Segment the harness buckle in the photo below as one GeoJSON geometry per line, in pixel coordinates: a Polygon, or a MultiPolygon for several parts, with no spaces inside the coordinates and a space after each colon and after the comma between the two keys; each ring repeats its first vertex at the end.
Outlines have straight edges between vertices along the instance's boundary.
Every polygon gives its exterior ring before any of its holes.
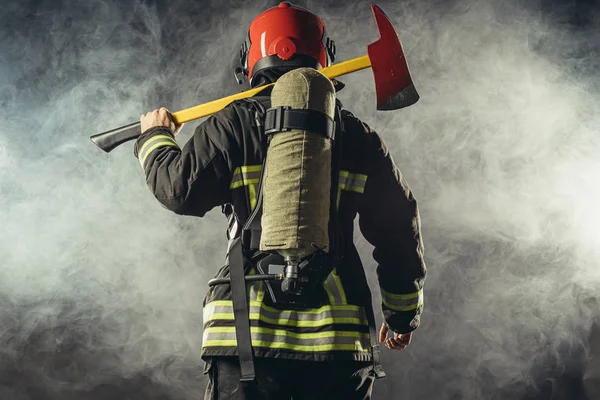
{"type": "Polygon", "coordinates": [[[266,114],[265,123],[265,134],[269,135],[280,132],[285,132],[290,130],[286,127],[284,122],[285,120],[285,115],[286,111],[292,108],[289,106],[280,106],[276,107],[273,107],[267,110],[266,114]]]}

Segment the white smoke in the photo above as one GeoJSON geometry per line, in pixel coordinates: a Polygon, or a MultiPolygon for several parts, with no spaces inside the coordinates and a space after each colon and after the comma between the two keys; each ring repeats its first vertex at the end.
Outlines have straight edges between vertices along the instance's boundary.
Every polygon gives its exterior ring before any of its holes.
{"type": "MultiPolygon", "coordinates": [[[[225,247],[225,222],[217,209],[201,220],[177,216],[161,208],[149,193],[129,143],[106,155],[88,140],[91,135],[137,120],[140,114],[163,105],[174,111],[234,92],[231,62],[253,16],[277,2],[190,1],[154,2],[80,1],[9,2],[0,12],[4,23],[0,37],[0,221],[0,373],[1,399],[60,398],[124,398],[127,393],[143,393],[148,398],[201,399],[204,385],[200,363],[201,307],[207,280],[222,263],[225,247]]],[[[561,377],[575,375],[585,366],[587,329],[598,310],[593,298],[600,288],[598,203],[600,100],[598,93],[598,9],[588,8],[589,29],[576,30],[542,6],[509,2],[378,2],[397,26],[421,101],[400,112],[377,112],[370,70],[342,78],[347,86],[339,95],[345,106],[383,135],[420,204],[429,274],[426,286],[426,310],[411,347],[403,353],[383,352],[389,378],[376,384],[375,398],[497,399],[510,398],[578,398],[564,388],[561,377]]],[[[297,2],[322,16],[337,44],[340,61],[365,54],[365,45],[378,38],[368,2],[297,2]]],[[[369,246],[357,235],[357,242],[372,284],[376,288],[369,246]]],[[[178,140],[183,145],[197,123],[189,123],[178,140]]]]}

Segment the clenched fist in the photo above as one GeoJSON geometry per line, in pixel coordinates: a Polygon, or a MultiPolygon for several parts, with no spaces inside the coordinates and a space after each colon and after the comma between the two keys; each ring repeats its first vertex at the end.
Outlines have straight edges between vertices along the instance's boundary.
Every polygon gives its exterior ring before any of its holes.
{"type": "Polygon", "coordinates": [[[174,135],[177,135],[180,131],[184,124],[176,125],[173,121],[172,117],[169,111],[164,107],[160,108],[146,114],[141,115],[140,119],[141,127],[141,133],[145,132],[149,128],[157,126],[162,126],[169,127],[172,131],[174,135]]]}
{"type": "Polygon", "coordinates": [[[405,334],[401,334],[393,332],[393,337],[387,338],[388,333],[389,329],[385,323],[383,323],[380,331],[380,335],[379,339],[380,343],[385,343],[386,347],[389,349],[400,351],[402,350],[410,344],[412,336],[412,332],[405,334]]]}

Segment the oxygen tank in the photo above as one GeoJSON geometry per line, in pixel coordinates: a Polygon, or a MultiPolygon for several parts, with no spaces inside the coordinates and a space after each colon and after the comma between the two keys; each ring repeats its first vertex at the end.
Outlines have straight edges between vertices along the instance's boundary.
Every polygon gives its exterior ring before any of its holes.
{"type": "MultiPolygon", "coordinates": [[[[328,226],[329,222],[331,178],[332,141],[322,129],[323,125],[317,122],[330,119],[329,128],[332,128],[335,109],[335,92],[333,84],[326,76],[312,68],[299,68],[286,73],[278,79],[271,93],[271,110],[278,107],[289,107],[290,111],[301,110],[311,110],[316,112],[300,112],[299,114],[309,115],[300,128],[278,129],[269,138],[263,182],[263,214],[261,218],[262,231],[260,245],[260,251],[276,251],[284,257],[285,262],[282,292],[295,292],[298,288],[298,274],[303,259],[318,250],[328,252],[329,248],[328,226]]],[[[290,121],[294,119],[285,117],[283,120],[290,121]]]]}

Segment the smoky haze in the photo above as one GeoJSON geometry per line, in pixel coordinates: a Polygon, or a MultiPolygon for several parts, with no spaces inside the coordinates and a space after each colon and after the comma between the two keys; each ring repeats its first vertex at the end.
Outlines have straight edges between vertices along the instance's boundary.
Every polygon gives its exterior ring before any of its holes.
{"type": "MultiPolygon", "coordinates": [[[[251,19],[276,1],[228,1],[6,0],[0,10],[0,255],[0,399],[202,399],[205,382],[200,358],[203,300],[209,279],[222,264],[226,247],[225,220],[217,208],[202,219],[178,216],[162,208],[149,192],[130,142],[106,155],[88,140],[91,135],[138,120],[140,114],[164,105],[174,111],[235,92],[232,66],[251,19]]],[[[428,274],[424,317],[409,349],[397,354],[384,349],[384,366],[389,377],[376,383],[374,399],[597,399],[593,380],[582,378],[600,374],[589,369],[600,346],[590,347],[589,333],[600,312],[595,296],[600,290],[600,186],[596,183],[600,174],[600,4],[596,1],[383,1],[378,2],[397,27],[421,100],[405,111],[377,112],[371,71],[362,71],[340,79],[348,86],[338,94],[344,105],[382,134],[420,204],[428,274]]],[[[367,1],[295,1],[322,16],[337,44],[339,61],[361,55],[378,34],[367,1]]],[[[357,242],[378,306],[379,296],[370,247],[357,233],[357,242]]],[[[186,143],[199,120],[185,126],[177,142],[186,143]]]]}

